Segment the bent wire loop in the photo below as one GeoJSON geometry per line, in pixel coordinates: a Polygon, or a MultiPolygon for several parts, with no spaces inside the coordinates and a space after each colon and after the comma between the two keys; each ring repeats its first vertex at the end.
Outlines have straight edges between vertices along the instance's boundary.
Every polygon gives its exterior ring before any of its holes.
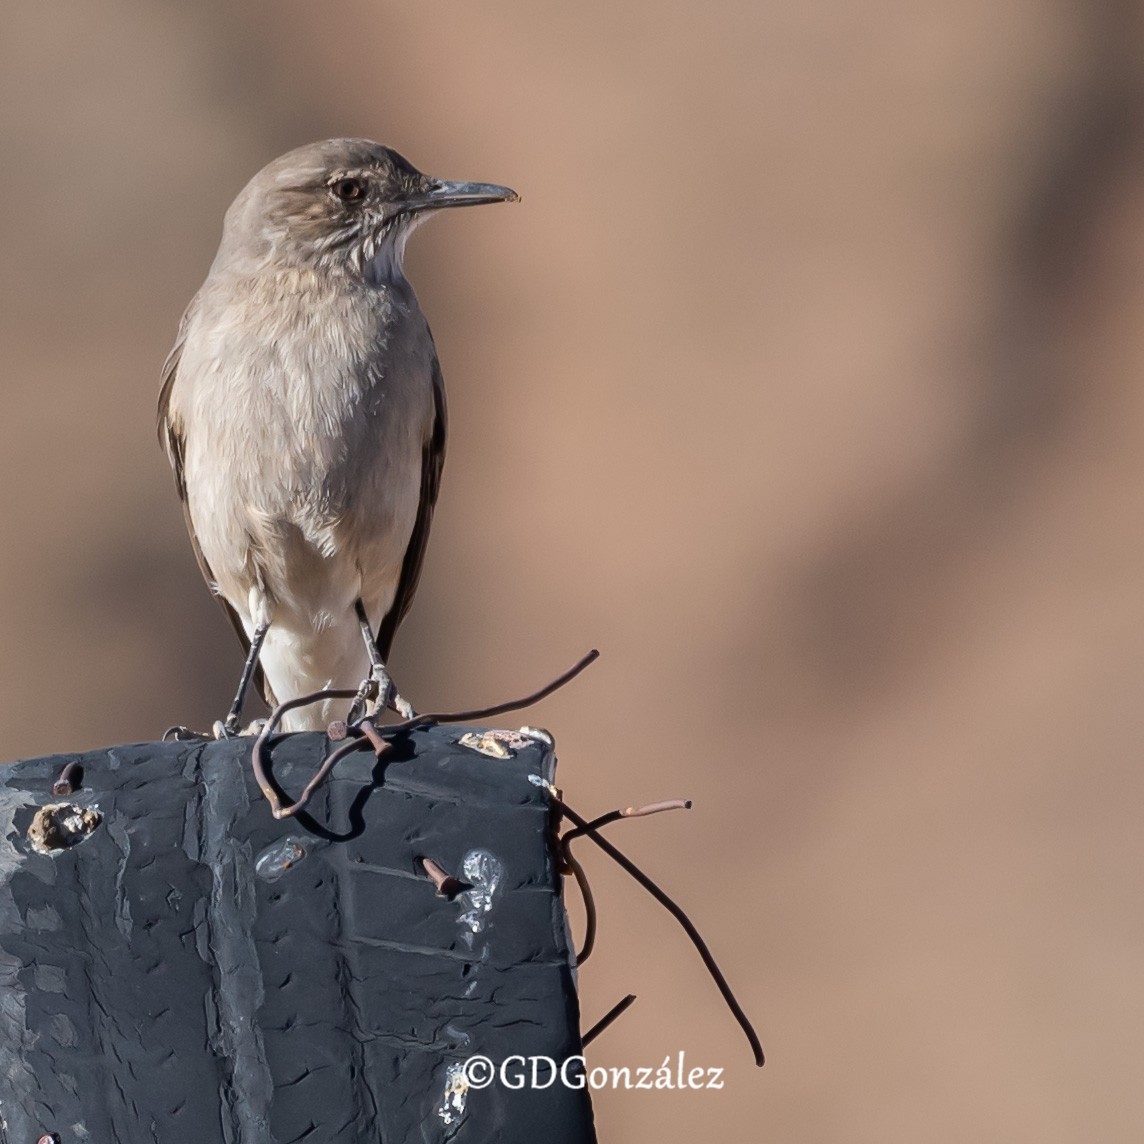
{"type": "Polygon", "coordinates": [[[252,750],[252,767],[257,782],[269,804],[274,817],[279,820],[297,815],[307,804],[315,791],[341,759],[365,746],[371,746],[379,756],[388,748],[388,738],[433,724],[467,722],[489,718],[533,705],[568,683],[598,658],[599,652],[594,648],[567,671],[534,693],[519,699],[469,711],[428,713],[382,727],[367,717],[345,726],[346,740],[328,754],[297,800],[285,806],[268,778],[265,755],[268,741],[287,712],[302,706],[333,699],[355,699],[359,692],[353,689],[329,689],[292,699],[278,705],[272,712],[255,740],[252,750]]]}

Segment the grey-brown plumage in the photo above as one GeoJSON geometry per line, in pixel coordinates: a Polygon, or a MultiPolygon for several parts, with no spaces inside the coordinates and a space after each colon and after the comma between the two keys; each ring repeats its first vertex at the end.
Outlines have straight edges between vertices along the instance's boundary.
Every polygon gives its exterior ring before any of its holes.
{"type": "MultiPolygon", "coordinates": [[[[248,649],[248,665],[227,725],[234,731],[246,681],[257,663],[263,694],[271,704],[324,688],[355,688],[370,674],[370,657],[354,608],[364,610],[383,661],[416,590],[445,453],[445,393],[433,339],[402,266],[406,239],[419,222],[441,207],[516,200],[515,192],[495,185],[445,182],[424,176],[394,151],[368,140],[336,139],[300,148],[272,162],[250,181],[227,212],[221,245],[203,285],[188,307],[163,372],[158,419],[199,565],[248,649]]],[[[322,728],[333,714],[324,704],[293,712],[283,724],[289,729],[322,728]]]]}

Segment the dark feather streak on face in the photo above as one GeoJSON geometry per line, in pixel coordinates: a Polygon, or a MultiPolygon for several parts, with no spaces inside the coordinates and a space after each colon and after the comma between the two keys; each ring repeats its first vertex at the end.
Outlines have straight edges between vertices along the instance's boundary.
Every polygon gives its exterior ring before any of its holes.
{"type": "Polygon", "coordinates": [[[376,152],[365,154],[344,154],[323,169],[311,169],[277,188],[276,200],[270,208],[270,216],[304,257],[325,259],[333,256],[335,251],[357,246],[370,231],[375,242],[404,216],[401,207],[403,200],[421,194],[429,180],[397,152],[380,148],[376,152]],[[360,192],[355,196],[338,193],[344,183],[347,191],[351,182],[360,192]]]}

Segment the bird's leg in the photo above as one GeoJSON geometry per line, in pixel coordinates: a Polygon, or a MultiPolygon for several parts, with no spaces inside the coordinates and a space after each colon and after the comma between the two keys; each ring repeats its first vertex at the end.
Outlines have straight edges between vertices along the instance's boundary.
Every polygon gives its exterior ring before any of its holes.
{"type": "Polygon", "coordinates": [[[355,700],[351,712],[351,721],[366,696],[370,685],[376,685],[378,710],[393,709],[404,719],[412,719],[415,714],[412,705],[398,693],[379,652],[363,603],[359,597],[354,606],[370,663],[370,675],[355,700]]]}
{"type": "Polygon", "coordinates": [[[362,682],[352,703],[345,722],[352,724],[356,722],[363,713],[365,703],[375,691],[376,684],[373,678],[367,678],[362,682]]]}
{"type": "Polygon", "coordinates": [[[237,693],[223,726],[223,732],[228,737],[238,735],[240,731],[240,717],[246,696],[269,625],[267,621],[257,626],[252,637],[248,653],[239,682],[237,693]]]}

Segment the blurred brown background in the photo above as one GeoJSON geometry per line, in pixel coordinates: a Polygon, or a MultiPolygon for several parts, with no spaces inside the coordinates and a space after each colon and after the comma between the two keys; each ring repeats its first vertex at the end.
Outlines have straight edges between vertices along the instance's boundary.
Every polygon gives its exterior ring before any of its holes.
{"type": "Polygon", "coordinates": [[[691,910],[759,1026],[771,1060],[760,1074],[675,923],[586,848],[602,910],[600,945],[581,980],[588,1024],[630,989],[639,1003],[591,1049],[591,1064],[657,1065],[669,1054],[728,1069],[724,1092],[596,1094],[601,1141],[1139,1141],[1144,1120],[1144,919],[1140,907],[1144,650],[1144,15],[1136,2],[778,3],[585,0],[565,6],[497,2],[64,0],[5,6],[0,22],[2,312],[0,758],[150,738],[175,720],[202,725],[223,714],[241,664],[237,644],[198,578],[153,420],[159,369],[183,307],[210,264],[224,208],[253,171],[285,148],[332,134],[364,134],[390,143],[432,174],[510,183],[524,203],[435,219],[412,243],[409,270],[433,324],[451,393],[451,452],[422,590],[393,662],[403,690],[423,707],[474,705],[530,690],[596,644],[605,655],[586,677],[526,717],[556,731],[565,793],[584,812],[685,794],[696,809],[614,828],[614,837],[691,910]]]}

